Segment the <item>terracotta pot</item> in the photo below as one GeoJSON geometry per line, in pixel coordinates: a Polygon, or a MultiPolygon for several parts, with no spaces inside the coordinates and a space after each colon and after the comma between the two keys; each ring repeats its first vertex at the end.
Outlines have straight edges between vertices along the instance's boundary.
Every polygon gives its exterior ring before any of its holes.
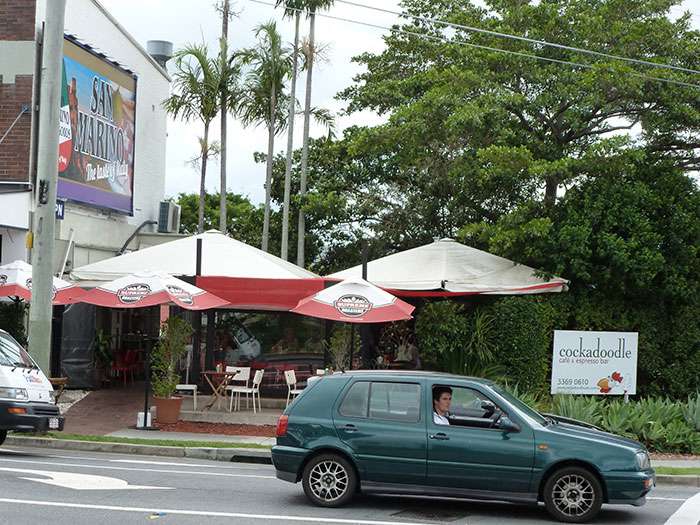
{"type": "Polygon", "coordinates": [[[158,423],[167,424],[173,424],[178,422],[183,397],[173,397],[167,398],[153,397],[154,405],[157,408],[156,419],[158,423]]]}

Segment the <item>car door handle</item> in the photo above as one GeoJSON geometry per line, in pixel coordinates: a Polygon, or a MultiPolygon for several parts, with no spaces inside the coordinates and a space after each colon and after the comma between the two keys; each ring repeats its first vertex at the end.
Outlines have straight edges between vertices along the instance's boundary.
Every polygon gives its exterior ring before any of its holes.
{"type": "Polygon", "coordinates": [[[429,435],[429,438],[435,440],[449,440],[450,438],[445,433],[441,432],[438,433],[429,435]]]}
{"type": "Polygon", "coordinates": [[[347,424],[340,428],[343,430],[343,431],[351,433],[353,432],[357,432],[357,429],[355,425],[351,424],[347,424]]]}

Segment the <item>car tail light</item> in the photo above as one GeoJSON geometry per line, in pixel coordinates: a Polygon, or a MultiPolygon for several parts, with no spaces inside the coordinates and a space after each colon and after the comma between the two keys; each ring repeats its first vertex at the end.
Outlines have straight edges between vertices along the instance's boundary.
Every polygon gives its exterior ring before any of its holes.
{"type": "Polygon", "coordinates": [[[278,421],[276,432],[276,436],[278,437],[282,437],[286,435],[288,426],[288,416],[286,415],[281,415],[278,421]]]}

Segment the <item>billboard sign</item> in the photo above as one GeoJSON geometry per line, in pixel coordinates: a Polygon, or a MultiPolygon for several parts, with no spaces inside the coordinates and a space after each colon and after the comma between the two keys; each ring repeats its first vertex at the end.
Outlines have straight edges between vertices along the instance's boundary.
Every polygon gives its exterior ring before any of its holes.
{"type": "Polygon", "coordinates": [[[133,190],[136,100],[136,77],[113,63],[66,38],[64,42],[61,101],[59,120],[59,158],[58,197],[102,208],[106,208],[128,214],[133,214],[133,190]]]}
{"type": "Polygon", "coordinates": [[[636,393],[637,358],[638,332],[609,332],[556,330],[554,336],[551,389],[551,394],[623,395],[636,393]]]}

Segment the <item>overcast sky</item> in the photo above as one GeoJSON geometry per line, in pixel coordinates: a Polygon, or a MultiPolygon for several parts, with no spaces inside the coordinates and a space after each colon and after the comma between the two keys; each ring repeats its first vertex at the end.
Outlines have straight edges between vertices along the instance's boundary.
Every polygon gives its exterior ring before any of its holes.
{"type": "MultiPolygon", "coordinates": [[[[213,54],[217,49],[221,26],[220,18],[213,8],[214,0],[99,0],[142,45],[150,39],[172,41],[176,49],[188,43],[207,42],[213,54]]],[[[328,46],[328,62],[314,70],[313,105],[329,109],[336,113],[344,106],[333,98],[337,93],[352,83],[352,79],[361,69],[350,59],[364,51],[377,52],[383,50],[382,31],[346,22],[318,17],[316,27],[317,40],[328,46]]],[[[246,195],[256,202],[264,201],[265,166],[252,161],[254,152],[267,150],[267,135],[264,127],[243,129],[231,118],[228,133],[228,190],[246,195]]],[[[199,185],[199,175],[185,162],[197,154],[197,138],[202,132],[201,125],[168,120],[166,196],[173,196],[180,192],[197,192],[199,185]]],[[[239,16],[233,19],[229,27],[230,45],[236,47],[251,46],[254,42],[252,31],[255,26],[274,18],[287,43],[293,41],[293,21],[281,18],[281,10],[249,0],[231,0],[239,16]]],[[[328,13],[333,16],[364,21],[388,27],[397,21],[397,17],[337,3],[328,13]]],[[[374,124],[382,121],[371,112],[339,118],[337,122],[339,130],[353,124],[374,124]]],[[[211,191],[219,191],[219,165],[215,164],[208,169],[207,188],[211,191]]],[[[695,26],[700,28],[700,0],[686,0],[682,6],[693,13],[695,26]]],[[[358,2],[398,11],[399,0],[366,0],[358,2]]],[[[302,118],[296,121],[295,144],[301,146],[302,118]]],[[[283,152],[286,147],[286,135],[277,137],[276,152],[283,152]]],[[[304,76],[297,83],[297,98],[303,100],[304,76]]],[[[312,136],[322,136],[323,130],[312,125],[312,136]]],[[[302,34],[308,33],[308,24],[302,20],[302,34]]],[[[218,120],[214,125],[214,138],[218,139],[218,120]]],[[[260,0],[271,4],[275,0],[260,0]]]]}

